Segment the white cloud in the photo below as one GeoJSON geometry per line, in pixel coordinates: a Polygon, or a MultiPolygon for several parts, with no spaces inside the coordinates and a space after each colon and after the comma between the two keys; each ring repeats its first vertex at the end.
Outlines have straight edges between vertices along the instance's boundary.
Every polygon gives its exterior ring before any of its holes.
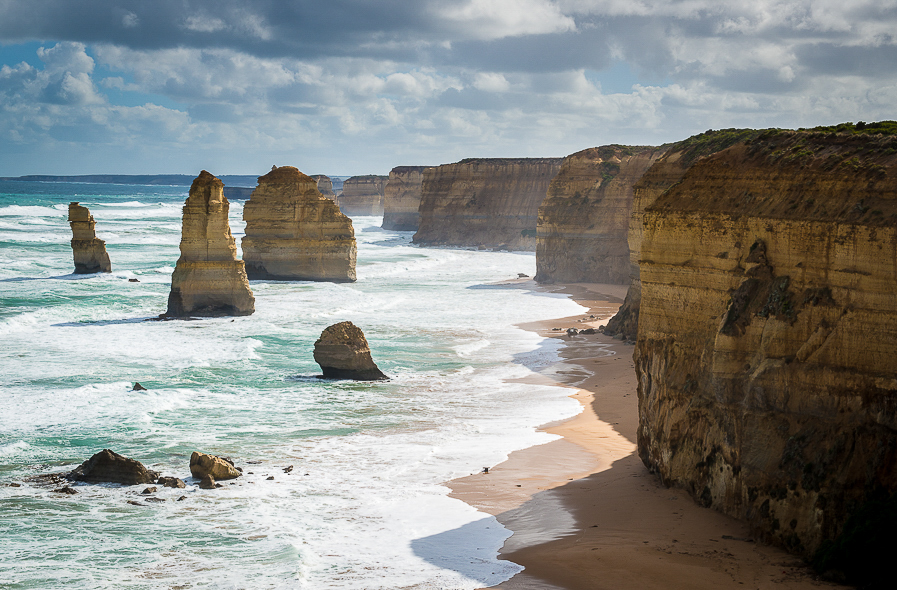
{"type": "Polygon", "coordinates": [[[478,89],[487,92],[504,92],[510,89],[510,84],[503,74],[492,72],[478,72],[475,76],[473,86],[478,89]]]}
{"type": "Polygon", "coordinates": [[[562,13],[557,4],[548,0],[467,0],[459,5],[445,5],[437,10],[438,16],[453,26],[456,34],[462,37],[481,39],[493,39],[532,34],[543,34],[563,32],[575,30],[576,26],[573,18],[562,13]]]}

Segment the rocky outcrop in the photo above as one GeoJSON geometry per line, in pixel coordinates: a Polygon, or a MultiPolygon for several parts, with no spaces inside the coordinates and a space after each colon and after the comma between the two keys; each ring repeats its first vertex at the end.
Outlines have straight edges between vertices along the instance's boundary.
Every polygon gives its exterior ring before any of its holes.
{"type": "Polygon", "coordinates": [[[333,186],[331,179],[324,175],[312,175],[311,178],[316,181],[318,191],[325,197],[331,200],[336,200],[336,194],[334,193],[333,186]]]}
{"type": "Polygon", "coordinates": [[[172,283],[167,312],[162,317],[170,317],[248,315],[254,313],[254,297],[248,283],[243,261],[237,259],[235,241],[231,233],[228,220],[229,202],[223,194],[223,183],[204,169],[193,182],[183,209],[183,223],[180,250],[181,254],[172,277],[172,283]]]}
{"type": "MultiPolygon", "coordinates": [[[[676,184],[645,209],[641,256],[641,306],[635,361],[639,384],[638,448],[642,460],[668,484],[684,487],[701,503],[748,521],[762,537],[806,556],[840,532],[849,515],[867,503],[897,493],[897,257],[897,136],[772,131],[695,162],[676,184]]],[[[674,164],[666,160],[660,168],[669,170],[674,164]]]]}
{"type": "Polygon", "coordinates": [[[157,472],[149,470],[140,462],[123,456],[108,449],[104,449],[93,456],[67,475],[66,478],[72,481],[82,481],[90,483],[116,483],[126,485],[134,485],[152,483],[160,476],[157,472]]]}
{"type": "Polygon", "coordinates": [[[550,183],[560,168],[562,158],[523,158],[519,159],[470,159],[425,170],[422,188],[419,228],[413,238],[414,243],[425,245],[477,246],[515,250],[534,250],[536,246],[536,230],[539,205],[545,197],[550,183]]]}
{"type": "Polygon", "coordinates": [[[314,346],[314,359],[321,367],[324,378],[337,379],[350,379],[367,381],[389,379],[378,368],[372,359],[370,349],[362,330],[349,321],[345,321],[330,326],[324,330],[314,346]]]}
{"type": "Polygon", "coordinates": [[[355,269],[357,250],[352,223],[333,201],[321,195],[314,180],[290,165],[276,168],[258,179],[259,184],[244,207],[243,218],[246,222],[245,236],[242,240],[243,258],[249,278],[255,280],[302,280],[346,282],[356,281],[355,269]]]}
{"type": "Polygon", "coordinates": [[[388,176],[366,175],[364,176],[354,176],[345,180],[342,186],[342,191],[337,200],[341,211],[348,216],[383,216],[384,208],[383,201],[386,184],[388,180],[388,176]]]}
{"type": "Polygon", "coordinates": [[[215,480],[224,480],[237,478],[242,475],[228,459],[195,451],[191,454],[190,463],[190,470],[193,477],[200,480],[207,476],[211,476],[215,480]]]}
{"type": "Polygon", "coordinates": [[[419,226],[419,208],[421,200],[421,190],[425,166],[399,166],[391,170],[384,194],[384,207],[382,229],[401,231],[416,231],[419,226]]]}
{"type": "Polygon", "coordinates": [[[552,181],[538,212],[536,257],[537,265],[536,281],[542,283],[586,282],[616,284],[628,284],[630,275],[630,259],[628,236],[633,197],[633,185],[664,152],[665,148],[610,145],[581,151],[565,158],[557,175],[552,181]]]}
{"type": "Polygon", "coordinates": [[[103,272],[111,272],[111,262],[105,247],[105,241],[98,239],[95,233],[95,221],[88,208],[82,206],[77,202],[70,202],[68,212],[68,220],[73,233],[71,243],[75,267],[74,274],[89,274],[103,272]]]}
{"type": "Polygon", "coordinates": [[[638,326],[639,309],[641,297],[640,263],[644,210],[668,189],[680,180],[693,163],[735,144],[758,136],[763,130],[741,129],[724,129],[715,131],[711,130],[667,146],[666,151],[633,186],[633,202],[630,215],[627,240],[630,254],[630,285],[620,310],[607,324],[605,332],[609,335],[622,335],[628,340],[635,340],[638,326]]]}

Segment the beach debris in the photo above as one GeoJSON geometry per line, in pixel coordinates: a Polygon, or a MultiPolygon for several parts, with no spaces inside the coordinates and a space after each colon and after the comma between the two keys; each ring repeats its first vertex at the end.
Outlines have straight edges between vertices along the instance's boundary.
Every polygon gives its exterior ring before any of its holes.
{"type": "Polygon", "coordinates": [[[190,469],[192,476],[198,479],[202,479],[207,475],[211,475],[216,480],[223,480],[232,479],[240,476],[242,473],[235,468],[232,460],[226,458],[194,451],[191,456],[190,461],[190,469]]]}
{"type": "Polygon", "coordinates": [[[159,489],[155,486],[151,486],[144,489],[141,493],[141,494],[146,495],[154,493],[159,489]]]}
{"type": "Polygon", "coordinates": [[[265,479],[267,480],[273,480],[275,479],[274,476],[270,476],[265,479]]]}
{"type": "Polygon", "coordinates": [[[482,472],[480,473],[488,474],[489,472],[489,467],[483,467],[482,472]]]}
{"type": "Polygon", "coordinates": [[[147,391],[147,389],[138,382],[135,382],[134,387],[133,385],[132,391],[147,391]]]}
{"type": "Polygon", "coordinates": [[[558,327],[554,327],[553,326],[552,331],[563,331],[564,329],[565,328],[558,327]]]}
{"type": "Polygon", "coordinates": [[[381,372],[372,359],[368,343],[362,330],[349,321],[345,321],[327,327],[321,334],[320,338],[315,342],[313,355],[316,362],[320,365],[323,372],[323,378],[332,379],[349,379],[367,381],[389,379],[386,375],[381,372]]]}
{"type": "Polygon", "coordinates": [[[579,330],[575,328],[568,328],[565,333],[569,336],[575,335],[579,334],[579,330]]]}
{"type": "Polygon", "coordinates": [[[530,278],[529,275],[528,275],[524,273],[518,273],[518,278],[530,278]]]}
{"type": "Polygon", "coordinates": [[[217,485],[215,479],[212,475],[207,473],[201,479],[199,486],[200,489],[216,489],[217,485]]]}
{"type": "Polygon", "coordinates": [[[158,477],[157,483],[165,487],[174,488],[178,488],[182,489],[186,487],[186,485],[184,481],[178,478],[172,477],[158,477]]]}
{"type": "Polygon", "coordinates": [[[290,473],[293,469],[293,465],[291,465],[283,469],[283,472],[286,473],[290,473]]]}
{"type": "Polygon", "coordinates": [[[139,461],[125,457],[108,449],[104,449],[64,476],[70,481],[83,481],[91,483],[117,483],[125,485],[132,485],[154,483],[159,474],[155,471],[149,470],[139,461]]]}
{"type": "Polygon", "coordinates": [[[77,491],[69,486],[64,486],[60,488],[58,488],[53,490],[54,493],[60,493],[69,495],[73,495],[78,493],[77,491]]]}

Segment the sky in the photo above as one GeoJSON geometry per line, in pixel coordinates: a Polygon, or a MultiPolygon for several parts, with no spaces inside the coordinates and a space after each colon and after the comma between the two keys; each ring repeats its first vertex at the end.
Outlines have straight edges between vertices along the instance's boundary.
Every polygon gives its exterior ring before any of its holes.
{"type": "Polygon", "coordinates": [[[711,129],[734,127],[808,127],[849,121],[897,119],[897,0],[300,0],[0,0],[0,177],[30,174],[168,173],[263,174],[273,165],[292,165],[309,174],[385,174],[398,165],[437,165],[471,157],[561,157],[589,147],[610,144],[659,145],[711,129]]]}

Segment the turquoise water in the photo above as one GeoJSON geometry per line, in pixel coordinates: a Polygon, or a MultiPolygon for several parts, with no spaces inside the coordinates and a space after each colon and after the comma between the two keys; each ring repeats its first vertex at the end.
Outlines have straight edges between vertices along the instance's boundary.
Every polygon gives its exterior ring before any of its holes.
{"type": "MultiPolygon", "coordinates": [[[[513,326],[520,322],[573,315],[583,309],[566,298],[492,285],[536,270],[533,254],[414,248],[410,233],[380,230],[378,218],[354,218],[358,247],[358,281],[352,284],[252,282],[257,312],[249,317],[160,322],[144,321],[164,312],[180,239],[180,214],[187,187],[0,182],[0,556],[0,588],[299,588],[476,588],[501,582],[521,568],[495,557],[508,532],[495,519],[447,496],[446,481],[501,462],[509,452],[553,439],[535,427],[580,411],[564,389],[507,382],[557,360],[556,343],[513,326]],[[76,485],[77,496],[61,495],[27,480],[31,475],[67,471],[105,447],[188,482],[187,490],[159,489],[159,503],[142,502],[141,487],[76,485]],[[347,319],[364,329],[378,366],[393,379],[380,383],[324,382],[312,357],[313,342],[326,326],[347,319]],[[89,206],[113,263],[112,274],[74,276],[67,214],[69,200],[89,206]],[[231,456],[246,474],[217,491],[200,491],[189,477],[189,455],[195,450],[231,456]],[[137,380],[149,391],[129,391],[137,380]]],[[[240,245],[242,202],[231,202],[231,227],[240,245]]]]}

